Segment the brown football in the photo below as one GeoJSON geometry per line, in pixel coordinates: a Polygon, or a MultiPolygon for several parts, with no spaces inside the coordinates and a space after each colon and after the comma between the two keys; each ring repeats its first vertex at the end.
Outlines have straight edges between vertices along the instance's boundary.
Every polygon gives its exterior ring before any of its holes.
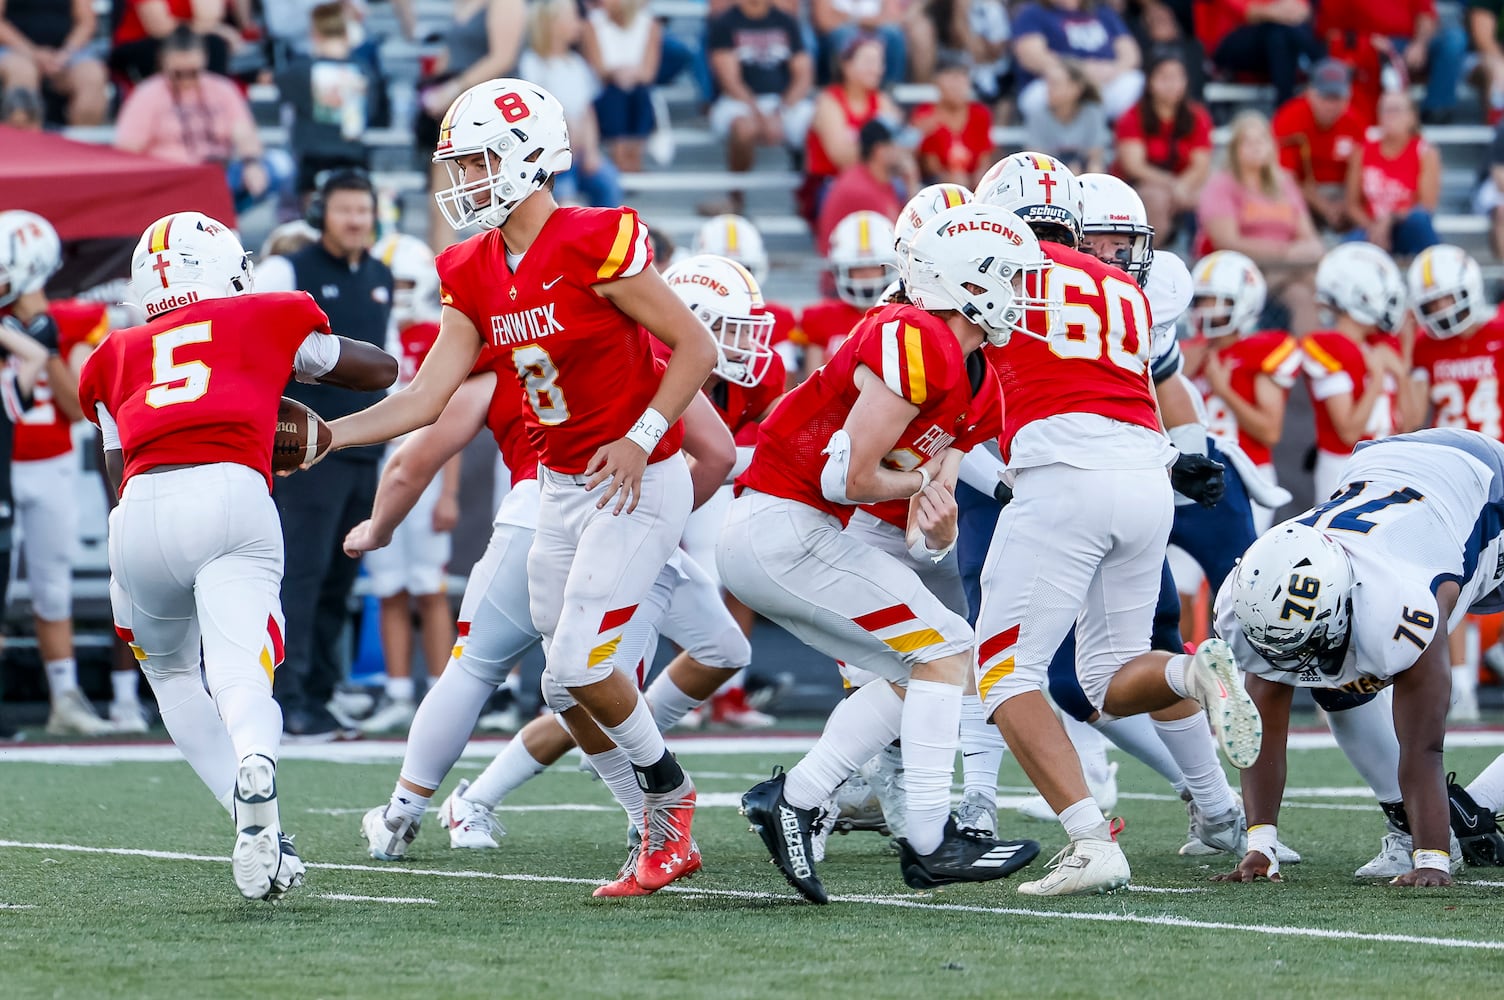
{"type": "Polygon", "coordinates": [[[332,441],[332,432],[328,424],[312,410],[295,400],[283,396],[280,402],[273,441],[272,466],[274,472],[292,471],[310,463],[329,448],[332,441]]]}

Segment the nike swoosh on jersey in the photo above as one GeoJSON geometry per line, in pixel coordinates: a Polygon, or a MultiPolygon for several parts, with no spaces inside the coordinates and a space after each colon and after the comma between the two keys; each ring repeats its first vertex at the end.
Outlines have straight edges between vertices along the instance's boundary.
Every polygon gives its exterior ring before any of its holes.
{"type": "Polygon", "coordinates": [[[551,289],[551,288],[564,278],[562,274],[549,282],[542,283],[542,289],[546,291],[551,289]]]}

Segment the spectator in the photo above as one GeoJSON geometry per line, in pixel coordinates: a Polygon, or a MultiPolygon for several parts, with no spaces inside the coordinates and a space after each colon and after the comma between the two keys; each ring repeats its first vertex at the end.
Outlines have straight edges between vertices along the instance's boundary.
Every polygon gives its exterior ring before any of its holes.
{"type": "Polygon", "coordinates": [[[616,207],[624,202],[615,164],[602,152],[594,102],[600,84],[590,66],[575,49],[582,35],[583,23],[574,0],[538,0],[529,11],[528,47],[519,57],[518,72],[521,77],[542,86],[559,99],[564,108],[574,161],[569,171],[556,177],[556,196],[566,201],[578,193],[592,205],[616,207]]]}
{"type": "Polygon", "coordinates": [[[134,81],[143,80],[154,73],[160,61],[159,50],[177,29],[186,29],[203,37],[209,71],[221,75],[228,73],[230,52],[244,44],[239,35],[226,24],[227,0],[115,0],[121,15],[113,33],[109,62],[111,69],[134,81]]]}
{"type": "Polygon", "coordinates": [[[1379,101],[1378,136],[1363,143],[1351,156],[1346,180],[1347,212],[1356,228],[1348,238],[1365,240],[1397,256],[1407,257],[1439,242],[1432,220],[1439,200],[1441,165],[1439,152],[1420,136],[1418,116],[1409,95],[1402,91],[1386,93],[1379,101]]]}
{"type": "MultiPolygon", "coordinates": [[[[430,169],[430,191],[446,189],[451,183],[445,166],[430,161],[438,141],[439,123],[457,96],[476,84],[512,74],[521,48],[525,10],[524,0],[455,0],[453,20],[443,35],[444,47],[435,62],[433,75],[419,82],[420,111],[414,129],[419,153],[430,169]]],[[[460,238],[445,220],[433,198],[429,198],[428,242],[437,252],[460,238]]]]}
{"type": "Polygon", "coordinates": [[[1426,121],[1450,122],[1456,105],[1457,86],[1461,81],[1467,49],[1467,35],[1459,25],[1439,22],[1434,0],[1319,0],[1317,26],[1333,53],[1341,50],[1356,54],[1368,65],[1381,65],[1390,58],[1400,61],[1411,79],[1423,77],[1428,81],[1421,113],[1426,121]]]}
{"type": "Polygon", "coordinates": [[[1492,126],[1504,118],[1504,15],[1504,0],[1466,0],[1468,35],[1477,54],[1485,89],[1484,100],[1488,123],[1492,126]]]}
{"type": "Polygon", "coordinates": [[[991,102],[1000,96],[999,78],[1009,71],[1008,45],[1011,30],[1006,6],[999,0],[922,0],[910,8],[906,24],[910,72],[915,81],[931,81],[940,62],[948,57],[966,60],[972,65],[973,83],[982,99],[991,102]]]}
{"type": "Polygon", "coordinates": [[[363,138],[368,118],[368,94],[376,85],[351,58],[348,25],[340,2],[318,4],[311,12],[311,57],[298,57],[276,76],[282,104],[284,123],[290,126],[290,150],[297,163],[296,191],[301,195],[314,191],[319,174],[334,169],[368,166],[369,154],[363,138]]]}
{"type": "Polygon", "coordinates": [[[841,172],[831,185],[820,209],[815,231],[817,254],[823,258],[828,254],[831,233],[840,221],[858,211],[873,211],[894,222],[903,206],[895,185],[901,183],[912,163],[906,153],[895,143],[892,131],[880,120],[872,120],[861,127],[859,138],[861,159],[841,172]]]}
{"type": "Polygon", "coordinates": [[[1174,240],[1180,217],[1195,211],[1210,171],[1212,147],[1211,117],[1203,106],[1188,97],[1188,76],[1184,64],[1174,56],[1159,59],[1148,67],[1145,98],[1116,121],[1117,172],[1134,186],[1144,202],[1149,223],[1156,231],[1156,245],[1166,245],[1174,240]]]}
{"type": "Polygon", "coordinates": [[[71,125],[96,125],[104,122],[108,110],[107,75],[103,63],[90,52],[97,25],[91,0],[0,0],[0,88],[7,92],[16,89],[41,93],[44,88],[67,99],[66,122],[71,125]]]}
{"type": "Polygon", "coordinates": [[[1204,65],[1207,60],[1189,19],[1190,5],[1189,0],[1181,0],[1180,5],[1186,14],[1184,22],[1171,4],[1154,0],[1145,0],[1137,22],[1130,22],[1140,46],[1145,65],[1151,66],[1168,57],[1180,61],[1187,71],[1189,92],[1199,100],[1204,87],[1204,65]]]}
{"type": "Polygon", "coordinates": [[[1235,250],[1253,259],[1265,274],[1271,294],[1290,312],[1289,330],[1298,337],[1314,329],[1318,320],[1314,290],[1314,266],[1325,252],[1295,180],[1279,166],[1276,147],[1266,117],[1255,111],[1244,111],[1233,120],[1224,169],[1211,175],[1201,194],[1198,218],[1208,248],[1235,250]]]}
{"type": "Polygon", "coordinates": [[[1025,148],[1048,151],[1076,173],[1101,172],[1105,167],[1107,150],[1113,139],[1097,90],[1077,64],[1064,63],[1046,74],[1048,100],[1043,111],[1025,115],[1025,148]]]}
{"type": "Polygon", "coordinates": [[[879,89],[883,75],[883,47],[874,38],[858,36],[841,52],[840,81],[824,88],[817,96],[811,126],[806,138],[805,181],[798,195],[802,216],[814,223],[825,189],[837,174],[860,160],[859,129],[869,121],[882,116],[889,123],[901,122],[901,115],[892,100],[879,89]]]}
{"type": "Polygon", "coordinates": [[[1318,226],[1338,232],[1346,231],[1354,225],[1347,212],[1345,187],[1350,156],[1366,140],[1363,121],[1351,104],[1350,70],[1344,63],[1328,59],[1318,64],[1311,73],[1308,89],[1282,106],[1273,117],[1272,128],[1279,146],[1281,164],[1301,185],[1302,193],[1318,226]]]}
{"type": "Polygon", "coordinates": [[[648,13],[645,0],[603,0],[601,6],[592,8],[588,14],[583,45],[585,56],[604,85],[595,102],[596,115],[602,139],[611,158],[624,171],[641,171],[646,139],[653,132],[655,119],[650,88],[656,74],[661,47],[661,27],[648,13]]]}
{"type": "Polygon", "coordinates": [[[1504,123],[1496,126],[1488,157],[1488,167],[1474,198],[1474,210],[1479,214],[1488,216],[1491,224],[1490,231],[1491,248],[1496,259],[1504,260],[1504,123]]]}
{"type": "Polygon", "coordinates": [[[1096,0],[1040,0],[1024,5],[1013,22],[1014,50],[1019,86],[1018,107],[1022,116],[1037,115],[1048,101],[1046,75],[1066,61],[1076,62],[1099,92],[1108,117],[1114,120],[1138,102],[1144,87],[1139,46],[1114,8],[1096,0]]]}
{"type": "Polygon", "coordinates": [[[40,96],[36,91],[25,89],[6,89],[0,102],[0,123],[11,128],[27,131],[41,131],[43,124],[43,110],[40,96]]]}
{"type": "Polygon", "coordinates": [[[280,150],[269,156],[263,149],[249,105],[233,81],[208,71],[205,42],[187,26],[179,26],[161,44],[161,72],[141,82],[126,100],[118,116],[115,141],[118,148],[167,160],[192,164],[211,163],[222,164],[238,212],[271,195],[290,181],[293,169],[290,158],[280,150]]]}
{"type": "MultiPolygon", "coordinates": [[[[335,738],[339,728],[326,706],[345,670],[339,643],[349,621],[349,597],[360,563],[343,555],[342,544],[348,531],[371,514],[381,447],[340,450],[299,475],[277,479],[273,494],[282,522],[285,544],[285,566],[281,594],[285,618],[285,660],[276,673],[274,690],[283,712],[288,737],[320,742],[335,738]]],[[[303,289],[311,294],[340,335],[385,347],[394,291],[392,271],[368,251],[375,237],[376,193],[367,178],[355,171],[333,173],[320,190],[317,218],[320,239],[286,258],[268,258],[257,267],[256,284],[259,291],[303,289]]],[[[285,392],[329,420],[374,405],[385,393],[365,393],[292,381],[285,392]]]]}
{"type": "Polygon", "coordinates": [[[1214,65],[1224,73],[1250,76],[1273,83],[1277,105],[1287,102],[1296,92],[1297,75],[1302,61],[1314,62],[1324,54],[1311,24],[1311,4],[1305,0],[1195,0],[1195,14],[1198,37],[1214,65]]]}
{"type": "Polygon", "coordinates": [[[923,135],[919,148],[921,175],[929,182],[951,182],[970,188],[974,186],[993,148],[991,137],[992,115],[986,105],[974,99],[970,70],[966,61],[952,55],[943,57],[934,79],[939,93],[937,103],[920,107],[914,113],[913,124],[923,135]]]}
{"type": "MultiPolygon", "coordinates": [[[[707,37],[710,65],[720,96],[710,108],[709,121],[713,133],[726,142],[727,167],[735,173],[752,170],[757,146],[785,146],[793,151],[802,148],[814,109],[812,97],[813,61],[804,44],[798,19],[766,0],[736,0],[732,7],[707,22],[707,37]]],[[[705,214],[741,214],[745,208],[743,192],[731,190],[725,204],[704,206],[705,214]]]]}
{"type": "Polygon", "coordinates": [[[811,15],[825,60],[832,73],[839,74],[845,62],[844,55],[857,39],[876,38],[883,48],[884,60],[881,81],[885,86],[903,82],[907,69],[907,39],[903,29],[902,0],[812,0],[811,15]]]}

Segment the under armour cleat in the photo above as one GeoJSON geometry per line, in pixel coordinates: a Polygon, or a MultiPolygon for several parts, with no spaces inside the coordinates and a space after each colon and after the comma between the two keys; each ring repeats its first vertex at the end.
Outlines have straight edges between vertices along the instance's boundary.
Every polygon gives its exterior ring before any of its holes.
{"type": "Polygon", "coordinates": [[[711,723],[736,729],[753,730],[772,728],[777,722],[777,718],[761,711],[748,704],[745,691],[739,687],[715,696],[711,701],[711,723]]]}
{"type": "Polygon", "coordinates": [[[629,849],[629,854],[616,879],[601,886],[591,894],[596,898],[607,898],[636,897],[651,895],[652,891],[641,886],[637,879],[636,872],[641,851],[640,846],[634,843],[629,849]]]}
{"type": "Polygon", "coordinates": [[[785,776],[781,768],[775,768],[773,777],[755,786],[742,796],[740,813],[749,820],[751,830],[760,836],[774,863],[791,886],[809,901],[819,904],[828,903],[828,896],[814,869],[811,836],[817,810],[797,808],[788,803],[784,795],[785,776]]]}
{"type": "Polygon", "coordinates": [[[1239,769],[1246,769],[1256,762],[1261,747],[1262,721],[1257,708],[1246,691],[1229,647],[1225,641],[1213,637],[1201,643],[1185,671],[1185,684],[1190,695],[1206,712],[1213,732],[1227,760],[1239,769]]]}
{"type": "Polygon", "coordinates": [[[109,723],[116,734],[147,734],[150,728],[145,709],[139,702],[131,703],[116,703],[111,704],[109,711],[109,723]]]}
{"type": "Polygon", "coordinates": [[[439,822],[441,827],[449,831],[451,849],[495,849],[499,847],[498,836],[505,836],[505,829],[495,818],[491,809],[480,803],[470,802],[463,797],[470,784],[469,780],[461,780],[456,788],[444,801],[439,810],[439,822]]]}
{"type": "Polygon", "coordinates": [[[1021,884],[1018,889],[1019,894],[1033,896],[1061,896],[1109,893],[1127,885],[1132,874],[1122,848],[1113,840],[1080,839],[1071,843],[1050,861],[1048,874],[1042,879],[1021,884]]]}
{"type": "Polygon", "coordinates": [[[1500,831],[1498,819],[1492,812],[1478,804],[1469,792],[1455,782],[1456,774],[1452,772],[1447,775],[1451,826],[1466,862],[1471,865],[1485,867],[1504,867],[1504,835],[1500,831]]]}
{"type": "Polygon", "coordinates": [[[702,867],[702,861],[699,849],[691,834],[697,795],[692,780],[686,774],[679,787],[667,793],[646,793],[644,830],[646,835],[637,863],[636,878],[640,886],[650,893],[678,879],[691,875],[702,867]]]}
{"type": "Polygon", "coordinates": [[[404,858],[407,850],[419,832],[420,824],[403,819],[393,819],[386,817],[387,808],[384,804],[366,812],[362,821],[362,833],[367,842],[368,854],[373,860],[388,861],[398,861],[404,858]]]}
{"type": "Polygon", "coordinates": [[[1000,841],[972,830],[959,829],[954,815],[947,820],[942,842],[935,851],[927,855],[918,855],[906,839],[900,838],[897,842],[904,883],[915,889],[925,889],[963,882],[983,882],[1003,878],[1028,865],[1039,854],[1039,843],[1030,840],[1000,841]]]}

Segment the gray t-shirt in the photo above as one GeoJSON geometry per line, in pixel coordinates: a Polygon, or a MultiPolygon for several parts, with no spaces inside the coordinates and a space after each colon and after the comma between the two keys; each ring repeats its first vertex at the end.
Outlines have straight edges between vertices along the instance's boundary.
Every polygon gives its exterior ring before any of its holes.
{"type": "Polygon", "coordinates": [[[1081,171],[1088,153],[1094,149],[1108,150],[1111,145],[1112,135],[1102,104],[1084,103],[1070,122],[1061,122],[1047,107],[1039,114],[1025,118],[1025,149],[1047,149],[1074,171],[1081,171]]]}

